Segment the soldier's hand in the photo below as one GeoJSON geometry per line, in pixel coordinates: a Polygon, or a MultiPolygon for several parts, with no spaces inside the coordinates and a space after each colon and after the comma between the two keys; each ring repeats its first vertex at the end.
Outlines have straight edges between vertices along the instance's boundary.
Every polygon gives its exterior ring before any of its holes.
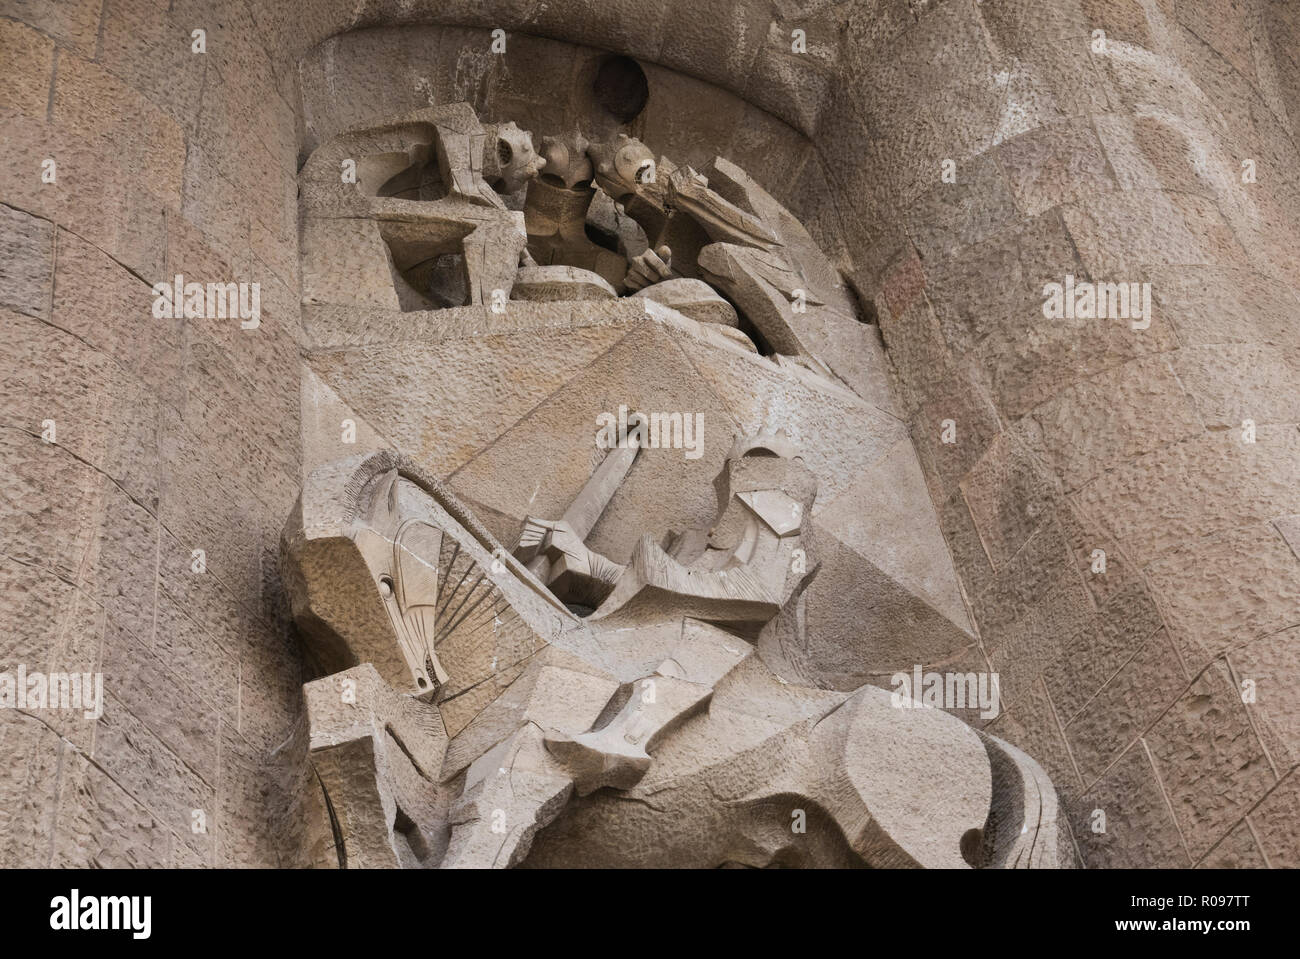
{"type": "Polygon", "coordinates": [[[642,254],[630,260],[624,283],[628,289],[634,292],[654,284],[673,277],[671,266],[671,251],[668,246],[662,245],[657,249],[648,249],[642,254]]]}

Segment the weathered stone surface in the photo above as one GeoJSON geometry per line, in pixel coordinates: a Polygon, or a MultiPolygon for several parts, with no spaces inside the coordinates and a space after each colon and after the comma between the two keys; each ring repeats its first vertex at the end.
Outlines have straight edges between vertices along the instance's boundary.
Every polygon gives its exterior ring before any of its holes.
{"type": "Polygon", "coordinates": [[[575,267],[557,266],[540,266],[521,269],[510,294],[514,299],[545,302],[552,301],[596,300],[613,299],[616,295],[614,289],[598,275],[575,267]]]}
{"type": "Polygon", "coordinates": [[[111,624],[105,636],[102,667],[106,692],[122,703],[134,703],[137,718],[196,775],[210,785],[215,786],[218,778],[218,711],[214,706],[200,699],[185,674],[176,672],[150,651],[150,639],[140,639],[111,624]]]}
{"type": "Polygon", "coordinates": [[[1073,829],[1084,864],[1089,868],[1133,868],[1152,861],[1188,868],[1192,863],[1144,743],[1139,740],[1122,755],[1104,778],[1071,805],[1073,829]],[[1095,822],[1102,830],[1094,831],[1095,822]]]}
{"type": "Polygon", "coordinates": [[[152,286],[106,253],[68,231],[60,229],[51,320],[55,326],[70,333],[109,357],[132,357],[128,368],[160,399],[180,409],[183,402],[178,388],[184,358],[183,319],[154,317],[152,286]]]}
{"type": "Polygon", "coordinates": [[[1243,821],[1217,845],[1197,864],[1199,868],[1218,869],[1249,868],[1265,868],[1269,865],[1261,853],[1248,823],[1243,821]]]}
{"type": "MultiPolygon", "coordinates": [[[[1004,712],[986,727],[986,731],[1008,740],[1028,752],[1042,757],[1042,765],[1049,773],[1063,803],[1070,807],[1083,790],[1083,785],[1066,741],[1060,730],[1060,717],[1043,683],[1034,683],[1018,689],[1016,700],[1004,699],[1004,712]]],[[[1069,824],[1070,835],[1079,833],[1079,823],[1069,824]]]]}
{"type": "Polygon", "coordinates": [[[653,300],[702,323],[714,323],[727,326],[735,326],[737,321],[735,309],[702,281],[686,278],[663,281],[643,289],[632,295],[653,300]]]}
{"type": "Polygon", "coordinates": [[[176,122],[146,100],[135,90],[96,65],[75,56],[61,57],[53,99],[52,120],[74,129],[101,145],[119,151],[126,166],[133,171],[143,187],[169,205],[180,205],[184,148],[182,131],[176,122]]]}
{"type": "Polygon", "coordinates": [[[1018,207],[1029,216],[1036,216],[1053,207],[1082,199],[1089,199],[1116,188],[1106,157],[1091,124],[1085,120],[1073,120],[1063,123],[1039,127],[1005,142],[998,152],[1001,165],[1011,183],[1018,207]]]}
{"type": "Polygon", "coordinates": [[[992,667],[1002,677],[1001,682],[1006,695],[1013,704],[1039,677],[1044,677],[1065,658],[1064,645],[1085,627],[1092,611],[1077,584],[1066,579],[1041,588],[1033,594],[1030,604],[1015,621],[984,631],[982,636],[992,667]]]}
{"type": "Polygon", "coordinates": [[[1293,768],[1300,757],[1300,724],[1297,720],[1297,711],[1300,707],[1292,694],[1297,682],[1297,665],[1290,653],[1291,646],[1296,640],[1297,627],[1291,627],[1239,645],[1230,652],[1227,658],[1236,685],[1245,697],[1248,689],[1253,691],[1255,700],[1246,704],[1273,765],[1280,770],[1293,768]]]}
{"type": "MultiPolygon", "coordinates": [[[[97,40],[92,39],[91,52],[82,55],[92,57],[108,71],[140,91],[184,128],[189,129],[197,115],[209,57],[221,55],[217,37],[212,37],[212,54],[197,54],[192,51],[191,25],[183,13],[159,5],[151,0],[102,0],[102,26],[97,40]]],[[[216,34],[215,23],[208,23],[203,27],[209,34],[216,34]]]]}
{"type": "Polygon", "coordinates": [[[962,484],[962,489],[974,520],[995,567],[1005,566],[1041,524],[1060,493],[1059,484],[1043,466],[1032,450],[1013,437],[1001,434],[990,446],[988,451],[962,484]]]}
{"type": "Polygon", "coordinates": [[[1297,793],[1298,780],[1294,768],[1264,799],[1251,813],[1248,819],[1259,837],[1260,850],[1267,859],[1267,864],[1273,868],[1295,868],[1297,863],[1295,855],[1298,806],[1300,798],[1297,793]]]}
{"type": "MultiPolygon", "coordinates": [[[[1295,863],[1300,18],[1287,4],[881,0],[851,4],[313,1],[295,7],[149,0],[11,1],[0,21],[0,653],[112,677],[110,709],[96,728],[70,710],[0,726],[31,795],[0,803],[0,860],[14,865],[339,865],[322,793],[310,775],[296,648],[276,539],[301,483],[338,457],[394,448],[448,478],[506,551],[528,516],[562,516],[604,452],[591,449],[596,413],[638,406],[707,417],[699,460],[648,449],[590,531],[586,570],[641,557],[641,582],[693,602],[786,601],[756,637],[730,626],[651,622],[654,603],[625,612],[634,628],[603,643],[594,622],[545,630],[548,678],[494,615],[471,624],[443,719],[461,735],[494,706],[531,688],[541,698],[520,708],[564,724],[564,696],[597,688],[581,711],[627,723],[640,682],[657,674],[672,688],[683,634],[740,654],[641,757],[600,741],[613,773],[560,761],[546,743],[586,736],[492,726],[474,772],[443,783],[458,863],[601,864],[970,864],[951,848],[946,824],[891,824],[888,837],[845,829],[875,799],[847,778],[816,794],[798,758],[844,695],[814,688],[886,683],[885,663],[1002,673],[1005,708],[990,728],[1028,754],[983,741],[988,768],[1006,777],[986,805],[997,810],[1032,807],[1047,776],[1068,801],[1068,831],[1087,865],[1292,866],[1295,863]],[[489,305],[497,280],[466,292],[472,306],[427,310],[396,280],[428,251],[402,247],[429,216],[405,196],[378,197],[386,233],[301,164],[335,137],[466,102],[482,120],[483,142],[456,142],[453,181],[501,230],[469,244],[484,274],[509,280],[520,272],[513,229],[529,191],[477,192],[475,176],[511,169],[494,138],[509,122],[543,136],[582,130],[616,201],[568,225],[616,262],[640,254],[672,210],[673,270],[695,283],[700,263],[726,264],[728,302],[698,312],[650,296],[489,305]],[[787,430],[819,484],[798,566],[774,495],[720,511],[712,483],[736,434],[787,430]],[[263,326],[146,316],[151,284],[183,272],[187,279],[262,283],[263,326]],[[1134,330],[1125,319],[1052,320],[1042,314],[1045,283],[1079,280],[1152,283],[1152,324],[1134,330]],[[719,547],[756,578],[740,586],[695,589],[678,578],[719,547]],[[596,78],[611,52],[649,99],[620,116],[596,78]],[[659,170],[654,184],[615,164],[606,137],[642,137],[659,170]],[[788,793],[822,795],[803,844],[791,840],[788,793]],[[741,528],[781,559],[768,569],[728,538],[741,528]],[[518,746],[519,802],[497,777],[518,746]],[[191,808],[209,809],[205,839],[190,831],[191,808]],[[206,28],[208,51],[191,51],[190,29],[206,28]],[[1091,812],[1105,806],[1108,831],[1094,833],[1091,812]],[[344,443],[343,418],[357,421],[357,443],[344,443]],[[42,182],[42,161],[55,159],[58,178],[42,182]],[[504,53],[490,49],[496,27],[507,35],[504,53]]],[[[893,709],[873,723],[871,760],[889,756],[893,709]]],[[[425,847],[402,819],[405,865],[442,850],[425,847]]],[[[369,140],[394,168],[431,160],[369,140]]],[[[852,751],[815,751],[832,768],[849,769],[852,751]]],[[[1011,865],[1016,837],[991,837],[1011,865]]],[[[934,741],[961,758],[962,733],[934,741]]]]}
{"type": "Polygon", "coordinates": [[[1182,691],[1186,684],[1186,679],[1167,635],[1157,631],[1116,669],[1112,677],[1085,703],[1079,706],[1076,716],[1066,720],[1065,731],[1084,782],[1090,785],[1102,778],[1114,759],[1144,735],[1182,691]]]}
{"type": "Polygon", "coordinates": [[[1300,421],[1300,410],[1287,386],[1295,381],[1296,371],[1294,360],[1274,347],[1262,345],[1244,345],[1222,343],[1212,346],[1182,348],[1176,355],[1178,377],[1189,393],[1207,429],[1240,429],[1243,421],[1250,420],[1258,424],[1294,423],[1300,421]]]}
{"type": "Polygon", "coordinates": [[[1199,859],[1246,814],[1277,781],[1225,666],[1215,661],[1200,675],[1144,738],[1192,858],[1199,859]],[[1186,762],[1189,752],[1198,762],[1186,762]]]}
{"type": "Polygon", "coordinates": [[[50,728],[34,717],[6,710],[0,724],[0,744],[11,759],[0,776],[0,833],[4,838],[0,845],[0,864],[6,869],[49,865],[49,837],[53,833],[58,807],[60,782],[57,770],[62,752],[72,752],[50,728]]]}
{"type": "Polygon", "coordinates": [[[164,212],[167,204],[153,194],[129,166],[126,158],[107,141],[57,122],[20,118],[8,121],[16,134],[0,142],[6,202],[48,219],[86,239],[140,275],[154,277],[162,268],[165,243],[164,212]],[[45,159],[56,159],[57,184],[43,183],[40,174],[45,159]]]}
{"type": "MultiPolygon", "coordinates": [[[[1300,436],[1294,428],[1259,426],[1256,444],[1244,443],[1241,427],[1232,430],[1209,432],[1165,446],[1114,468],[1072,496],[1084,516],[1105,521],[1129,556],[1142,564],[1215,534],[1297,512],[1296,449],[1300,447],[1300,436]]],[[[1191,568],[1211,576],[1213,571],[1200,563],[1191,568]]]]}
{"type": "MultiPolygon", "coordinates": [[[[156,510],[159,496],[158,427],[158,400],[140,380],[111,359],[111,353],[92,348],[83,337],[62,327],[11,314],[9,362],[13,363],[12,373],[7,373],[0,397],[6,425],[44,436],[52,420],[54,440],[81,460],[113,477],[129,496],[148,509],[156,510]]],[[[64,321],[74,312],[61,305],[55,314],[64,321]]]]}
{"type": "Polygon", "coordinates": [[[21,22],[7,19],[0,26],[0,54],[6,65],[6,72],[0,84],[0,94],[4,99],[5,114],[44,119],[47,109],[53,69],[54,42],[21,22]]]}
{"type": "Polygon", "coordinates": [[[1206,425],[1183,386],[1183,380],[1162,357],[1139,358],[1062,391],[1021,419],[1012,431],[1060,480],[1065,493],[1073,492],[1112,467],[1153,450],[1202,434],[1206,425]]]}
{"type": "Polygon", "coordinates": [[[39,3],[34,0],[13,0],[6,9],[6,15],[31,26],[57,41],[61,46],[74,50],[82,56],[89,58],[94,55],[96,42],[96,30],[100,17],[102,0],[80,0],[52,5],[39,3]]]}
{"type": "MultiPolygon", "coordinates": [[[[1065,607],[1081,624],[1083,618],[1091,615],[1094,608],[1078,576],[1071,570],[1062,570],[1062,566],[1071,560],[1069,544],[1059,524],[1049,519],[1026,542],[1007,565],[999,571],[990,587],[971,598],[976,618],[990,648],[995,645],[998,631],[1015,623],[1042,605],[1044,597],[1051,594],[1072,596],[1071,601],[1065,607]]],[[[1042,637],[1055,642],[1057,637],[1042,637]]]]}
{"type": "MultiPolygon", "coordinates": [[[[264,539],[277,533],[293,491],[275,479],[275,461],[296,475],[298,454],[282,440],[296,433],[298,383],[282,364],[297,345],[241,348],[202,322],[153,318],[151,284],[180,272],[195,280],[243,280],[255,259],[295,278],[296,189],[293,177],[293,109],[275,92],[264,47],[243,7],[215,16],[201,7],[172,13],[154,3],[95,1],[52,5],[10,4],[0,28],[5,57],[4,217],[10,223],[0,275],[7,331],[0,419],[3,428],[5,563],[27,571],[17,583],[5,580],[6,612],[25,618],[3,633],[35,668],[100,672],[117,698],[98,727],[75,710],[48,710],[41,728],[64,741],[23,764],[34,772],[57,760],[43,818],[22,803],[4,803],[20,816],[0,828],[7,854],[25,842],[22,865],[191,866],[211,864],[219,816],[211,797],[219,779],[215,723],[218,712],[237,722],[242,702],[250,729],[280,669],[298,695],[298,664],[248,658],[247,688],[238,689],[243,644],[267,644],[275,633],[243,604],[261,605],[264,539]],[[214,437],[178,497],[176,446],[163,441],[179,415],[214,437]],[[212,503],[262,502],[214,533],[212,503]],[[217,479],[218,497],[196,493],[202,478],[230,473],[255,493],[228,494],[230,475],[217,479]],[[204,547],[214,562],[204,576],[191,573],[192,547],[176,541],[177,534],[204,547]],[[219,580],[241,552],[252,560],[247,579],[219,580]],[[190,29],[207,28],[208,54],[191,53],[190,29]],[[192,832],[193,808],[202,806],[207,818],[207,839],[192,832]],[[42,183],[42,160],[56,160],[57,179],[42,183]],[[54,421],[55,443],[41,442],[45,419],[54,421]],[[210,261],[189,256],[184,250],[221,251],[210,261]],[[244,177],[239,187],[217,178],[220,170],[244,177]],[[179,215],[187,197],[198,226],[179,215]],[[37,588],[50,610],[30,609],[37,588]],[[213,343],[231,359],[221,364],[207,348],[213,343]]],[[[283,797],[263,789],[265,762],[261,746],[247,753],[246,794],[226,842],[266,827],[283,797]]],[[[263,293],[267,331],[296,324],[298,291],[263,293]]],[[[215,861],[274,866],[281,852],[273,843],[215,861]]]]}
{"type": "Polygon", "coordinates": [[[81,754],[69,755],[59,787],[51,865],[76,868],[158,868],[171,864],[170,850],[185,845],[167,825],[114,781],[111,775],[81,754]]]}
{"type": "Polygon", "coordinates": [[[53,267],[53,230],[49,222],[7,206],[0,206],[0,279],[0,306],[18,313],[45,319],[49,318],[53,267]]]}
{"type": "Polygon", "coordinates": [[[1290,627],[1300,595],[1300,562],[1271,524],[1245,526],[1234,531],[1209,537],[1185,551],[1149,566],[1147,576],[1163,603],[1165,616],[1185,659],[1194,671],[1227,647],[1290,627]],[[1234,577],[1232,589],[1224,588],[1231,570],[1245,568],[1255,571],[1249,577],[1234,577]],[[1175,561],[1180,568],[1177,577],[1174,572],[1175,561]]]}
{"type": "Polygon", "coordinates": [[[203,861],[211,861],[212,833],[197,833],[192,830],[196,809],[210,821],[215,811],[215,792],[112,694],[108,691],[104,713],[97,730],[93,759],[129,796],[155,816],[159,827],[178,839],[203,861]]]}
{"type": "MultiPolygon", "coordinates": [[[[1063,658],[1049,668],[1044,676],[1063,723],[1071,723],[1107,683],[1123,669],[1127,669],[1144,645],[1154,639],[1163,622],[1150,594],[1138,584],[1118,593],[1086,623],[1085,627],[1061,643],[1063,658]]],[[[1168,653],[1167,637],[1161,637],[1155,645],[1168,653]]]]}

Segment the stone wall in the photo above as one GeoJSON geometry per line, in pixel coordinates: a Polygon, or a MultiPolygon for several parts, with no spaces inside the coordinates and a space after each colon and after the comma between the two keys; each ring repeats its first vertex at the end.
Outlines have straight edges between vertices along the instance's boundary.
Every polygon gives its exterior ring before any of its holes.
{"type": "Polygon", "coordinates": [[[103,672],[106,708],[97,723],[78,713],[5,712],[0,727],[0,865],[271,865],[294,863],[297,843],[272,824],[290,792],[272,751],[292,736],[299,711],[300,665],[281,609],[276,540],[298,487],[298,342],[294,91],[292,70],[277,72],[245,7],[89,0],[77,3],[5,3],[0,10],[0,123],[0,296],[5,344],[0,361],[0,583],[0,669],[103,672]],[[238,320],[161,320],[153,317],[151,284],[179,273],[197,282],[259,282],[263,302],[260,328],[243,330],[238,320]],[[206,53],[191,52],[194,28],[206,29],[206,53]],[[45,158],[55,160],[55,183],[41,182],[45,158]],[[43,440],[46,420],[54,421],[54,443],[43,440]]]}
{"type": "MultiPolygon", "coordinates": [[[[0,302],[8,335],[2,391],[0,662],[103,669],[110,698],[100,722],[5,714],[0,741],[16,761],[0,774],[0,863],[298,863],[300,842],[274,824],[294,787],[299,669],[278,605],[273,545],[299,481],[295,163],[346,105],[316,89],[324,59],[402,23],[492,29],[628,54],[748,102],[730,144],[768,115],[812,142],[811,153],[772,190],[808,223],[877,312],[912,434],[990,666],[1001,673],[1008,709],[991,728],[1044,762],[1065,799],[1087,865],[1295,865],[1300,857],[1296,649],[1300,639],[1300,441],[1296,392],[1300,206],[1300,10],[1277,0],[1178,2],[1174,0],[865,0],[843,3],[575,0],[565,3],[314,0],[300,3],[1,3],[0,302]],[[201,279],[260,281],[263,325],[152,319],[148,284],[178,272],[201,279]],[[1066,276],[1153,284],[1151,327],[1043,318],[1042,285],[1066,276]],[[809,54],[790,53],[792,29],[806,29],[809,54]],[[190,831],[192,809],[209,810],[206,835],[190,831]],[[43,158],[57,159],[57,184],[40,183],[43,158]],[[190,52],[192,29],[207,30],[207,53],[190,52]],[[188,572],[193,549],[207,551],[207,572],[188,572]],[[939,442],[944,420],[956,423],[957,443],[939,442]],[[57,444],[41,441],[45,419],[57,422],[57,444]],[[1245,705],[1237,690],[1254,679],[1257,701],[1245,705]],[[1256,424],[1256,443],[1242,442],[1244,419],[1256,424]],[[1099,808],[1108,831],[1090,831],[1099,808]]],[[[492,73],[450,62],[384,94],[448,96],[458,78],[492,73]]],[[[400,72],[418,49],[375,45],[375,73],[400,72]]]]}
{"type": "Polygon", "coordinates": [[[1076,838],[1088,866],[1297,863],[1297,655],[1299,604],[1300,407],[1297,403],[1300,188],[1297,10],[1280,3],[948,3],[921,5],[891,25],[875,4],[862,11],[879,57],[846,57],[840,100],[825,111],[821,137],[835,170],[853,171],[846,197],[877,230],[849,234],[860,287],[873,297],[935,500],[993,668],[1001,672],[1008,710],[991,728],[1043,761],[1071,808],[1076,838]],[[1121,321],[1044,319],[1043,286],[1069,274],[1101,281],[1150,282],[1155,303],[1149,329],[1121,321]],[[942,420],[956,421],[958,443],[940,443],[942,420]],[[945,159],[955,161],[955,184],[939,178],[945,159]],[[1091,832],[1094,809],[1105,813],[1107,832],[1091,832]],[[1254,444],[1243,441],[1243,420],[1256,423],[1254,444]],[[1253,704],[1239,694],[1247,679],[1256,683],[1253,704]],[[1106,553],[1105,574],[1094,572],[1096,550],[1106,553]],[[1242,182],[1246,160],[1253,161],[1256,182],[1242,182]]]}

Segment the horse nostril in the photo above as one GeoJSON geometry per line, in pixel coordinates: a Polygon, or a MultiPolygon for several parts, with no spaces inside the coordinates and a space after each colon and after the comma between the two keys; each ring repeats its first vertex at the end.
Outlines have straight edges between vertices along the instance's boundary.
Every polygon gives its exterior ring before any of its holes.
{"type": "Polygon", "coordinates": [[[960,853],[965,861],[974,868],[980,868],[983,864],[983,845],[984,839],[983,830],[977,827],[967,830],[960,839],[960,853]]]}

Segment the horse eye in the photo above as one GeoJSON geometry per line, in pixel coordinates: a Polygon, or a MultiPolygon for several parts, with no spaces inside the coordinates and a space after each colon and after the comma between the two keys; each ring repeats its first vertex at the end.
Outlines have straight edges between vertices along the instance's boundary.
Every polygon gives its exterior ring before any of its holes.
{"type": "Polygon", "coordinates": [[[393,582],[391,578],[387,576],[382,576],[379,581],[379,589],[382,595],[386,598],[393,596],[393,582]]]}

